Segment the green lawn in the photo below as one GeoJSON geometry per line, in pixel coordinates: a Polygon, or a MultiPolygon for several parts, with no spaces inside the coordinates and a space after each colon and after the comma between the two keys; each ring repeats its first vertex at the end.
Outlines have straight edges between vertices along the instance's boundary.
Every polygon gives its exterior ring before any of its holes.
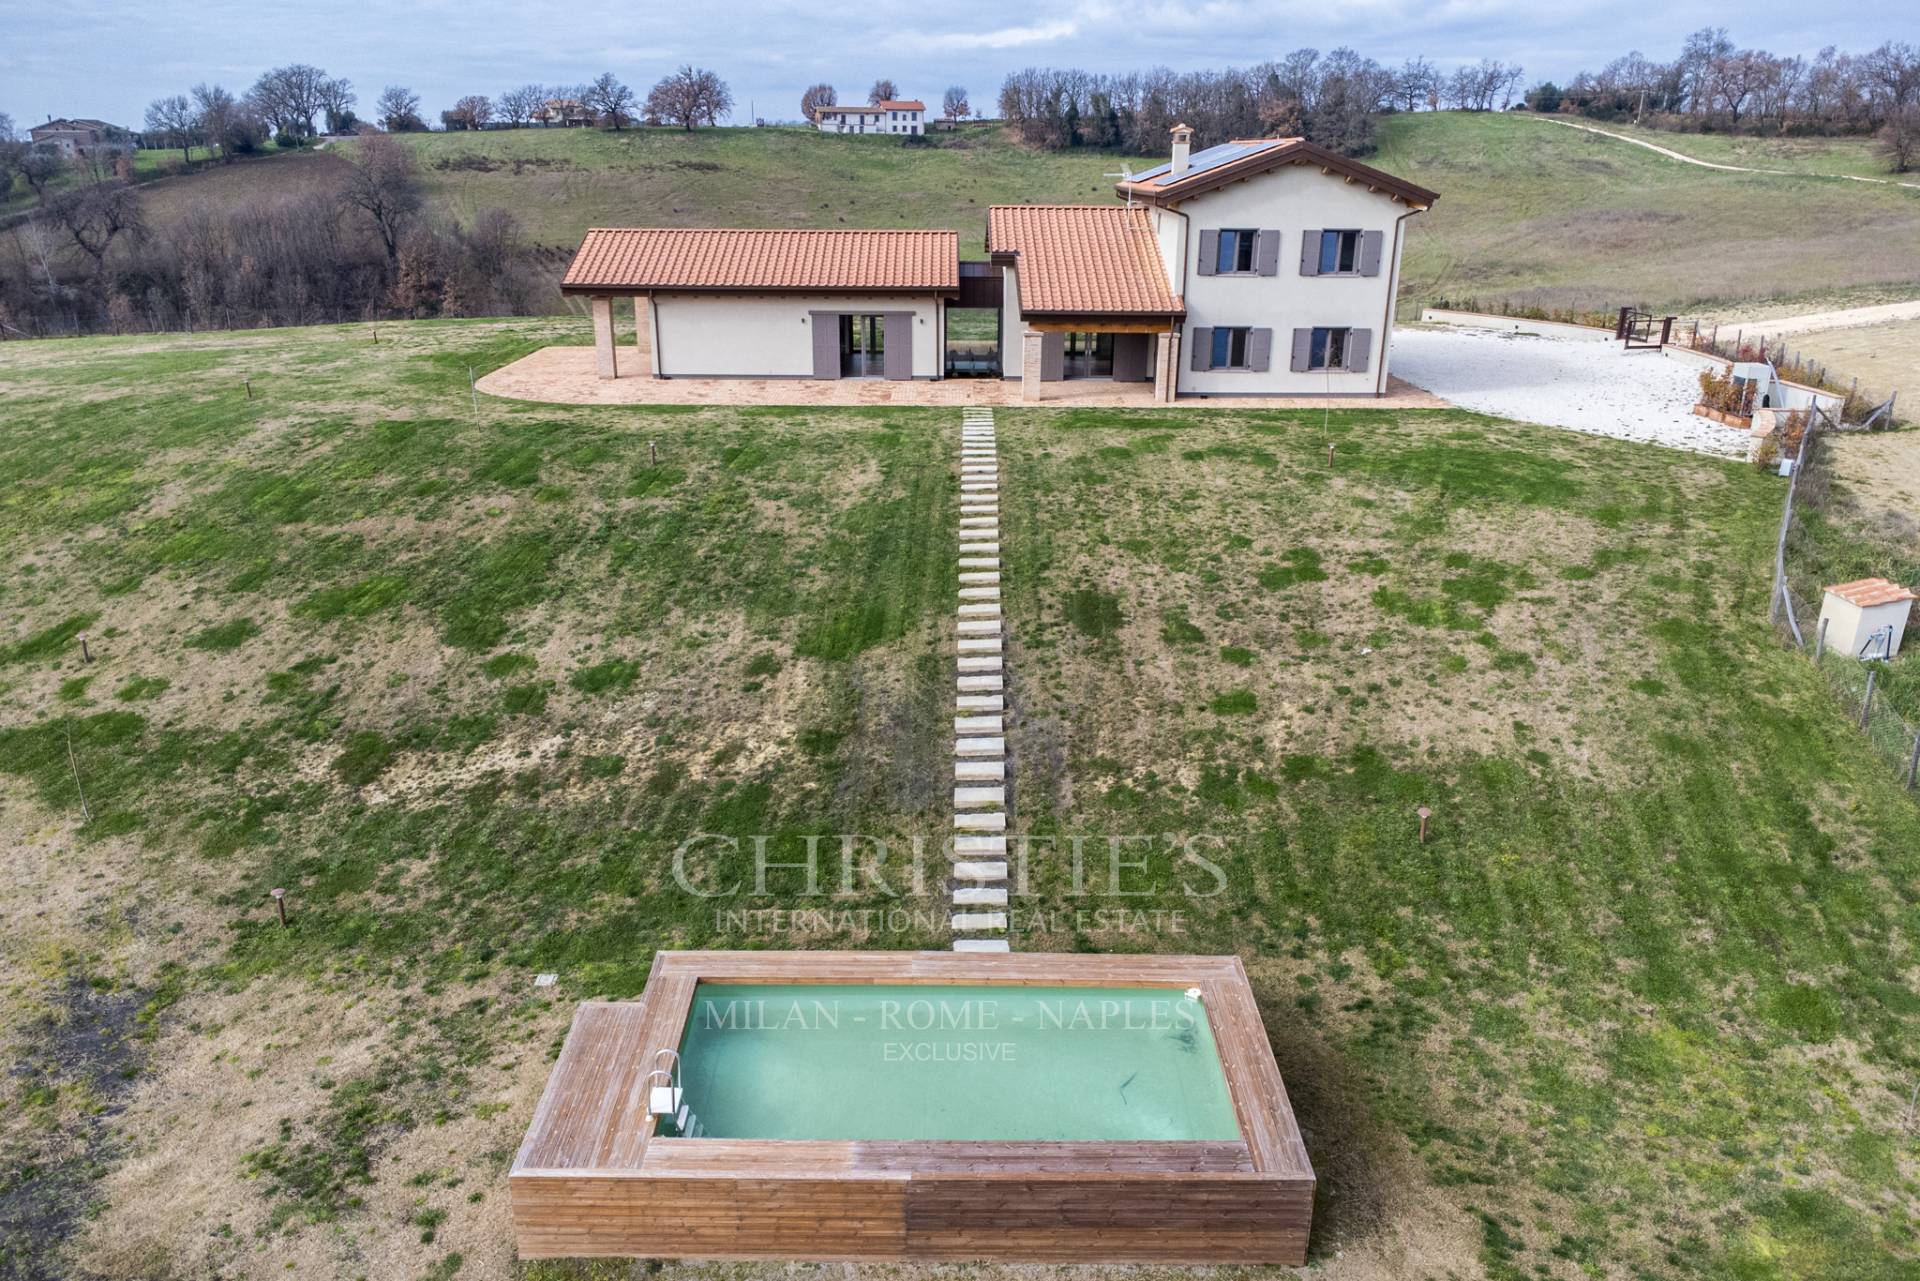
{"type": "Polygon", "coordinates": [[[1582,122],[1630,137],[1638,138],[1705,162],[1822,175],[1840,174],[1886,179],[1904,177],[1890,174],[1873,137],[1801,137],[1679,133],[1599,122],[1582,122]]]}
{"type": "MultiPolygon", "coordinates": [[[[635,992],[657,947],[944,945],[938,876],[916,895],[900,851],[947,828],[954,488],[952,411],[567,408],[470,399],[467,379],[540,345],[587,336],[570,320],[366,326],[0,346],[0,546],[14,570],[0,585],[0,849],[6,850],[0,1052],[18,1066],[0,1086],[0,1257],[106,1276],[613,1276],[638,1270],[513,1264],[503,1178],[576,999],[635,992]],[[792,867],[753,887],[753,835],[784,863],[825,835],[818,892],[792,867]],[[890,859],[843,881],[840,833],[887,838],[890,859]],[[760,906],[816,911],[770,924],[722,912],[760,906]],[[922,909],[876,929],[847,912],[922,909]],[[287,889],[285,930],[266,892],[287,889]]],[[[1332,1275],[1912,1278],[1915,1154],[1901,1121],[1917,1062],[1914,927],[1920,812],[1855,740],[1814,671],[1772,642],[1761,620],[1780,482],[1735,465],[1455,413],[1003,411],[1017,827],[1053,846],[1031,861],[1015,934],[1019,948],[1232,951],[1246,958],[1324,1186],[1313,1251],[1332,1275]]]]}
{"type": "Polygon", "coordinates": [[[1425,1182],[1473,1220],[1485,1276],[1914,1277],[1913,1139],[1902,1130],[1920,1013],[1910,982],[1920,812],[1835,710],[1817,673],[1766,633],[1764,603],[1779,484],[1741,466],[1455,414],[1336,414],[1032,413],[1001,425],[1007,465],[1018,829],[1041,841],[1091,837],[1080,883],[1061,857],[1034,859],[1035,919],[1020,947],[1237,951],[1250,959],[1284,1075],[1309,1114],[1324,1190],[1318,1254],[1366,1252],[1365,1232],[1342,1232],[1384,1202],[1419,1205],[1380,1155],[1405,1137],[1425,1182]],[[1135,931],[1067,913],[1116,905],[1180,915],[1178,929],[1135,931]],[[1193,838],[1224,883],[1165,834],[1193,838]],[[1417,807],[1433,810],[1431,840],[1419,844],[1417,807]],[[1108,834],[1154,834],[1111,851],[1108,834]]]}

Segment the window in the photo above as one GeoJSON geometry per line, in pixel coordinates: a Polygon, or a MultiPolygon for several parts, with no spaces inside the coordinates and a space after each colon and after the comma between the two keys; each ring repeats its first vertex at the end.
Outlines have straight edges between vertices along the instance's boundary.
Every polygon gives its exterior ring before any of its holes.
{"type": "Polygon", "coordinates": [[[1349,328],[1321,328],[1313,328],[1310,342],[1308,366],[1309,370],[1340,370],[1347,366],[1351,332],[1349,328]]]}
{"type": "Polygon", "coordinates": [[[1251,273],[1257,268],[1255,257],[1258,231],[1245,229],[1222,229],[1219,234],[1216,264],[1216,274],[1251,273]]]}
{"type": "Polygon", "coordinates": [[[1322,230],[1318,275],[1340,274],[1355,274],[1359,269],[1360,244],[1361,234],[1358,230],[1322,230]]]}
{"type": "Polygon", "coordinates": [[[1248,348],[1250,329],[1246,327],[1214,327],[1211,337],[1212,347],[1210,366],[1215,369],[1248,369],[1248,348]]]}

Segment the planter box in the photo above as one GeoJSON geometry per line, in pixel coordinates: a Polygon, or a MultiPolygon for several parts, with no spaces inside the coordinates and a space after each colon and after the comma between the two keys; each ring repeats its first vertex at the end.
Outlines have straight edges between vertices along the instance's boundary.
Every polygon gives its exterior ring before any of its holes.
{"type": "Polygon", "coordinates": [[[1732,414],[1717,410],[1702,404],[1696,404],[1691,411],[1696,415],[1704,417],[1727,426],[1748,431],[1752,426],[1752,417],[1732,414]]]}

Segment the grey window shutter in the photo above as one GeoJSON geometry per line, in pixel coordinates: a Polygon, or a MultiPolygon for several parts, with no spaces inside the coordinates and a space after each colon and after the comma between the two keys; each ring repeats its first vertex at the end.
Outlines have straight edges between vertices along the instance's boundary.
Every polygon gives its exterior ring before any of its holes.
{"type": "Polygon", "coordinates": [[[1346,358],[1346,369],[1352,372],[1366,372],[1369,368],[1370,351],[1372,339],[1372,330],[1355,328],[1349,331],[1346,358]]]}
{"type": "Polygon", "coordinates": [[[1379,275],[1381,263],[1384,235],[1382,231],[1375,230],[1363,232],[1361,237],[1359,275],[1371,277],[1379,275]]]}
{"type": "Polygon", "coordinates": [[[1247,347],[1247,366],[1250,371],[1265,372],[1270,369],[1273,330],[1269,328],[1254,328],[1249,331],[1247,347]]]}
{"type": "Polygon", "coordinates": [[[1280,243],[1280,231],[1272,229],[1264,229],[1257,232],[1256,247],[1256,271],[1261,276],[1276,276],[1280,243]]]}
{"type": "Polygon", "coordinates": [[[1064,381],[1064,332],[1050,331],[1042,333],[1042,348],[1041,377],[1042,381],[1064,381]]]}
{"type": "Polygon", "coordinates": [[[1213,331],[1211,327],[1199,327],[1190,331],[1191,339],[1191,353],[1190,368],[1194,371],[1205,371],[1211,369],[1212,345],[1212,335],[1213,331]]]}
{"type": "Polygon", "coordinates": [[[814,311],[809,313],[812,332],[813,377],[819,379],[836,379],[840,377],[839,314],[830,312],[814,311]]]}
{"type": "Polygon", "coordinates": [[[1207,276],[1216,274],[1218,258],[1220,232],[1216,230],[1201,230],[1200,235],[1197,274],[1207,276]]]}
{"type": "Polygon", "coordinates": [[[907,380],[913,377],[913,346],[914,312],[889,312],[883,314],[884,336],[883,364],[885,378],[892,380],[907,380]]]}
{"type": "Polygon", "coordinates": [[[1300,261],[1300,276],[1317,276],[1318,272],[1321,231],[1317,229],[1310,229],[1302,232],[1302,239],[1300,261]]]}
{"type": "Polygon", "coordinates": [[[1305,372],[1309,370],[1311,354],[1312,328],[1297,328],[1293,330],[1290,369],[1294,372],[1305,372]]]}

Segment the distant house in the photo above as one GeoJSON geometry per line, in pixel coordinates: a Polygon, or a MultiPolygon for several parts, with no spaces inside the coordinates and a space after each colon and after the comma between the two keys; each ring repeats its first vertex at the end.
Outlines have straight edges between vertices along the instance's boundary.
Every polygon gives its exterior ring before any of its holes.
{"type": "Polygon", "coordinates": [[[874,104],[858,106],[829,106],[815,109],[815,124],[819,131],[837,133],[922,134],[926,128],[926,104],[918,100],[889,100],[874,104]]]}
{"type": "Polygon", "coordinates": [[[591,127],[595,122],[595,113],[578,100],[569,98],[548,99],[531,115],[531,121],[534,125],[544,127],[591,127]]]}
{"type": "Polygon", "coordinates": [[[117,151],[131,149],[131,136],[126,129],[95,119],[66,119],[62,118],[31,127],[29,132],[33,145],[44,150],[52,151],[68,159],[104,151],[117,151]]]}

